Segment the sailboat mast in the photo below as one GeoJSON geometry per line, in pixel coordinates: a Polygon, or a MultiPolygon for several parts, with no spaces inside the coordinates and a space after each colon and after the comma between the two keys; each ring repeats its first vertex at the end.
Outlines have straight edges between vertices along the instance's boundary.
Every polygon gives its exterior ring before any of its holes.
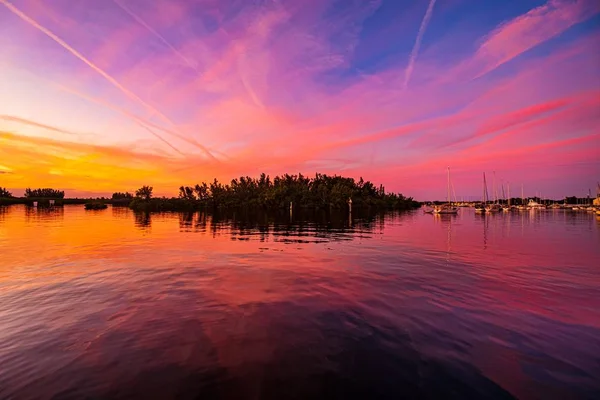
{"type": "Polygon", "coordinates": [[[447,172],[447,202],[449,205],[450,201],[450,169],[448,165],[447,172]]]}
{"type": "Polygon", "coordinates": [[[483,172],[483,193],[482,198],[484,206],[487,202],[486,195],[486,181],[485,172],[483,172]]]}
{"type": "Polygon", "coordinates": [[[509,182],[507,182],[508,202],[508,207],[510,207],[511,203],[510,190],[510,186],[509,182]]]}
{"type": "Polygon", "coordinates": [[[496,205],[497,203],[498,198],[497,194],[496,183],[495,176],[496,178],[495,170],[493,173],[493,184],[494,200],[496,205]]]}

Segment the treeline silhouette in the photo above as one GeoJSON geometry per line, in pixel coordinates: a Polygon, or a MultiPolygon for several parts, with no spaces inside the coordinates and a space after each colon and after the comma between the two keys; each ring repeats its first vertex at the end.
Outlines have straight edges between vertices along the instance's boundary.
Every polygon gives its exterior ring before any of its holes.
{"type": "Polygon", "coordinates": [[[131,200],[133,199],[133,195],[131,193],[127,192],[123,193],[120,192],[116,192],[112,194],[112,200],[123,200],[123,199],[127,200],[131,200]]]}
{"type": "Polygon", "coordinates": [[[411,209],[419,206],[418,202],[401,194],[387,193],[382,185],[378,186],[361,178],[357,181],[353,178],[316,174],[312,179],[301,174],[277,176],[273,178],[263,173],[259,178],[252,178],[247,176],[232,180],[230,184],[223,184],[216,179],[210,184],[205,182],[191,186],[180,186],[178,198],[153,198],[153,187],[145,186],[136,191],[136,196],[129,205],[132,209],[150,211],[186,210],[208,207],[225,209],[236,208],[285,209],[291,207],[320,209],[331,208],[338,209],[348,207],[350,200],[353,208],[397,209],[411,209]]]}
{"type": "Polygon", "coordinates": [[[29,198],[44,198],[59,199],[63,199],[66,192],[50,188],[46,188],[34,189],[27,188],[24,193],[24,197],[29,198]]]}
{"type": "Polygon", "coordinates": [[[15,197],[9,190],[0,187],[0,205],[23,204],[32,205],[37,202],[41,206],[47,206],[53,203],[59,205],[77,203],[77,201],[63,199],[65,195],[64,191],[48,188],[41,188],[35,189],[27,188],[24,193],[23,197],[15,197]]]}
{"type": "Polygon", "coordinates": [[[117,192],[113,193],[110,201],[109,202],[114,205],[119,206],[129,206],[134,197],[132,193],[126,192],[122,193],[120,192],[117,192]]]}

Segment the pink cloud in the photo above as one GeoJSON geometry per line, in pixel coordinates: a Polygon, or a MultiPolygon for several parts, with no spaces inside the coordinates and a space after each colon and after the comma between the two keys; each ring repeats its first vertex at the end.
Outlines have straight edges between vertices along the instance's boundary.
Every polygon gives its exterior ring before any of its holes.
{"type": "Polygon", "coordinates": [[[593,0],[550,0],[545,4],[501,25],[487,36],[476,52],[474,56],[464,67],[474,72],[476,78],[486,74],[532,48],[560,34],[574,25],[587,19],[600,12],[600,3],[593,0]]]}

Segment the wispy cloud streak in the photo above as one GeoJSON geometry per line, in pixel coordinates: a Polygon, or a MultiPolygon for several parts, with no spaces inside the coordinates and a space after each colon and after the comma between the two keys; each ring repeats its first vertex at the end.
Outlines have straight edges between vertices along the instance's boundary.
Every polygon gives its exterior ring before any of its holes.
{"type": "Polygon", "coordinates": [[[414,46],[409,57],[409,61],[405,71],[405,76],[403,86],[406,89],[414,68],[414,65],[420,48],[421,42],[428,25],[431,18],[436,0],[430,0],[427,10],[423,19],[420,26],[414,46]]]}
{"type": "Polygon", "coordinates": [[[465,66],[472,70],[476,79],[493,71],[497,68],[533,48],[559,35],[574,25],[592,17],[600,11],[600,2],[589,0],[549,0],[547,3],[533,9],[499,26],[485,37],[483,42],[473,57],[465,66]]]}
{"type": "Polygon", "coordinates": [[[0,120],[2,120],[10,122],[14,122],[40,128],[54,132],[75,136],[81,134],[74,132],[60,128],[30,120],[14,116],[6,115],[0,115],[0,120]]]}
{"type": "Polygon", "coordinates": [[[185,156],[186,155],[182,152],[176,147],[162,137],[147,126],[140,122],[138,122],[139,125],[158,139],[164,143],[173,150],[179,154],[183,156],[185,156]]]}
{"type": "MultiPolygon", "coordinates": [[[[149,128],[152,128],[171,135],[183,141],[193,145],[196,143],[187,137],[162,126],[160,126],[125,109],[117,106],[105,100],[89,96],[85,94],[62,85],[54,84],[60,90],[78,97],[91,103],[96,104],[121,114],[133,121],[163,142],[179,154],[186,156],[188,156],[171,143],[167,141],[161,136],[149,128]]],[[[226,154],[216,150],[211,150],[225,159],[229,158],[226,154]]],[[[212,161],[220,161],[215,158],[211,158],[212,161]]]]}
{"type": "Polygon", "coordinates": [[[115,4],[151,33],[167,47],[176,55],[190,68],[197,72],[199,72],[196,64],[183,54],[176,48],[162,35],[154,29],[139,16],[121,2],[121,0],[112,0],[115,4]]]}

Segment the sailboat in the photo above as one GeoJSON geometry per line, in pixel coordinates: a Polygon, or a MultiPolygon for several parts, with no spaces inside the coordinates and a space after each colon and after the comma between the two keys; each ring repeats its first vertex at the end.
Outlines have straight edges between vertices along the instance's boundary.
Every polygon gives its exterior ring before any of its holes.
{"type": "MultiPolygon", "coordinates": [[[[504,212],[508,212],[511,210],[510,199],[510,186],[508,181],[507,183],[507,188],[508,196],[507,205],[503,206],[502,209],[504,212]]],[[[504,186],[503,188],[503,196],[504,194],[504,186]]]]}
{"type": "Polygon", "coordinates": [[[518,209],[523,211],[528,209],[528,207],[525,203],[524,191],[524,187],[522,183],[521,198],[521,204],[518,208],[518,209]]]}
{"type": "Polygon", "coordinates": [[[492,204],[486,206],[486,212],[489,213],[497,212],[501,210],[501,208],[498,202],[496,187],[495,182],[495,173],[494,171],[493,190],[494,190],[495,202],[492,204]]]}
{"type": "Polygon", "coordinates": [[[447,185],[447,204],[445,204],[440,206],[436,206],[434,209],[434,213],[437,214],[457,214],[458,212],[458,207],[452,205],[450,199],[450,170],[448,166],[447,185]]]}
{"type": "Polygon", "coordinates": [[[495,203],[488,205],[486,208],[486,212],[488,213],[492,213],[501,211],[502,209],[500,205],[496,203],[495,203]]]}
{"type": "Polygon", "coordinates": [[[475,206],[475,212],[478,213],[484,213],[487,202],[487,187],[485,173],[484,171],[483,176],[483,188],[482,203],[475,206]]]}

